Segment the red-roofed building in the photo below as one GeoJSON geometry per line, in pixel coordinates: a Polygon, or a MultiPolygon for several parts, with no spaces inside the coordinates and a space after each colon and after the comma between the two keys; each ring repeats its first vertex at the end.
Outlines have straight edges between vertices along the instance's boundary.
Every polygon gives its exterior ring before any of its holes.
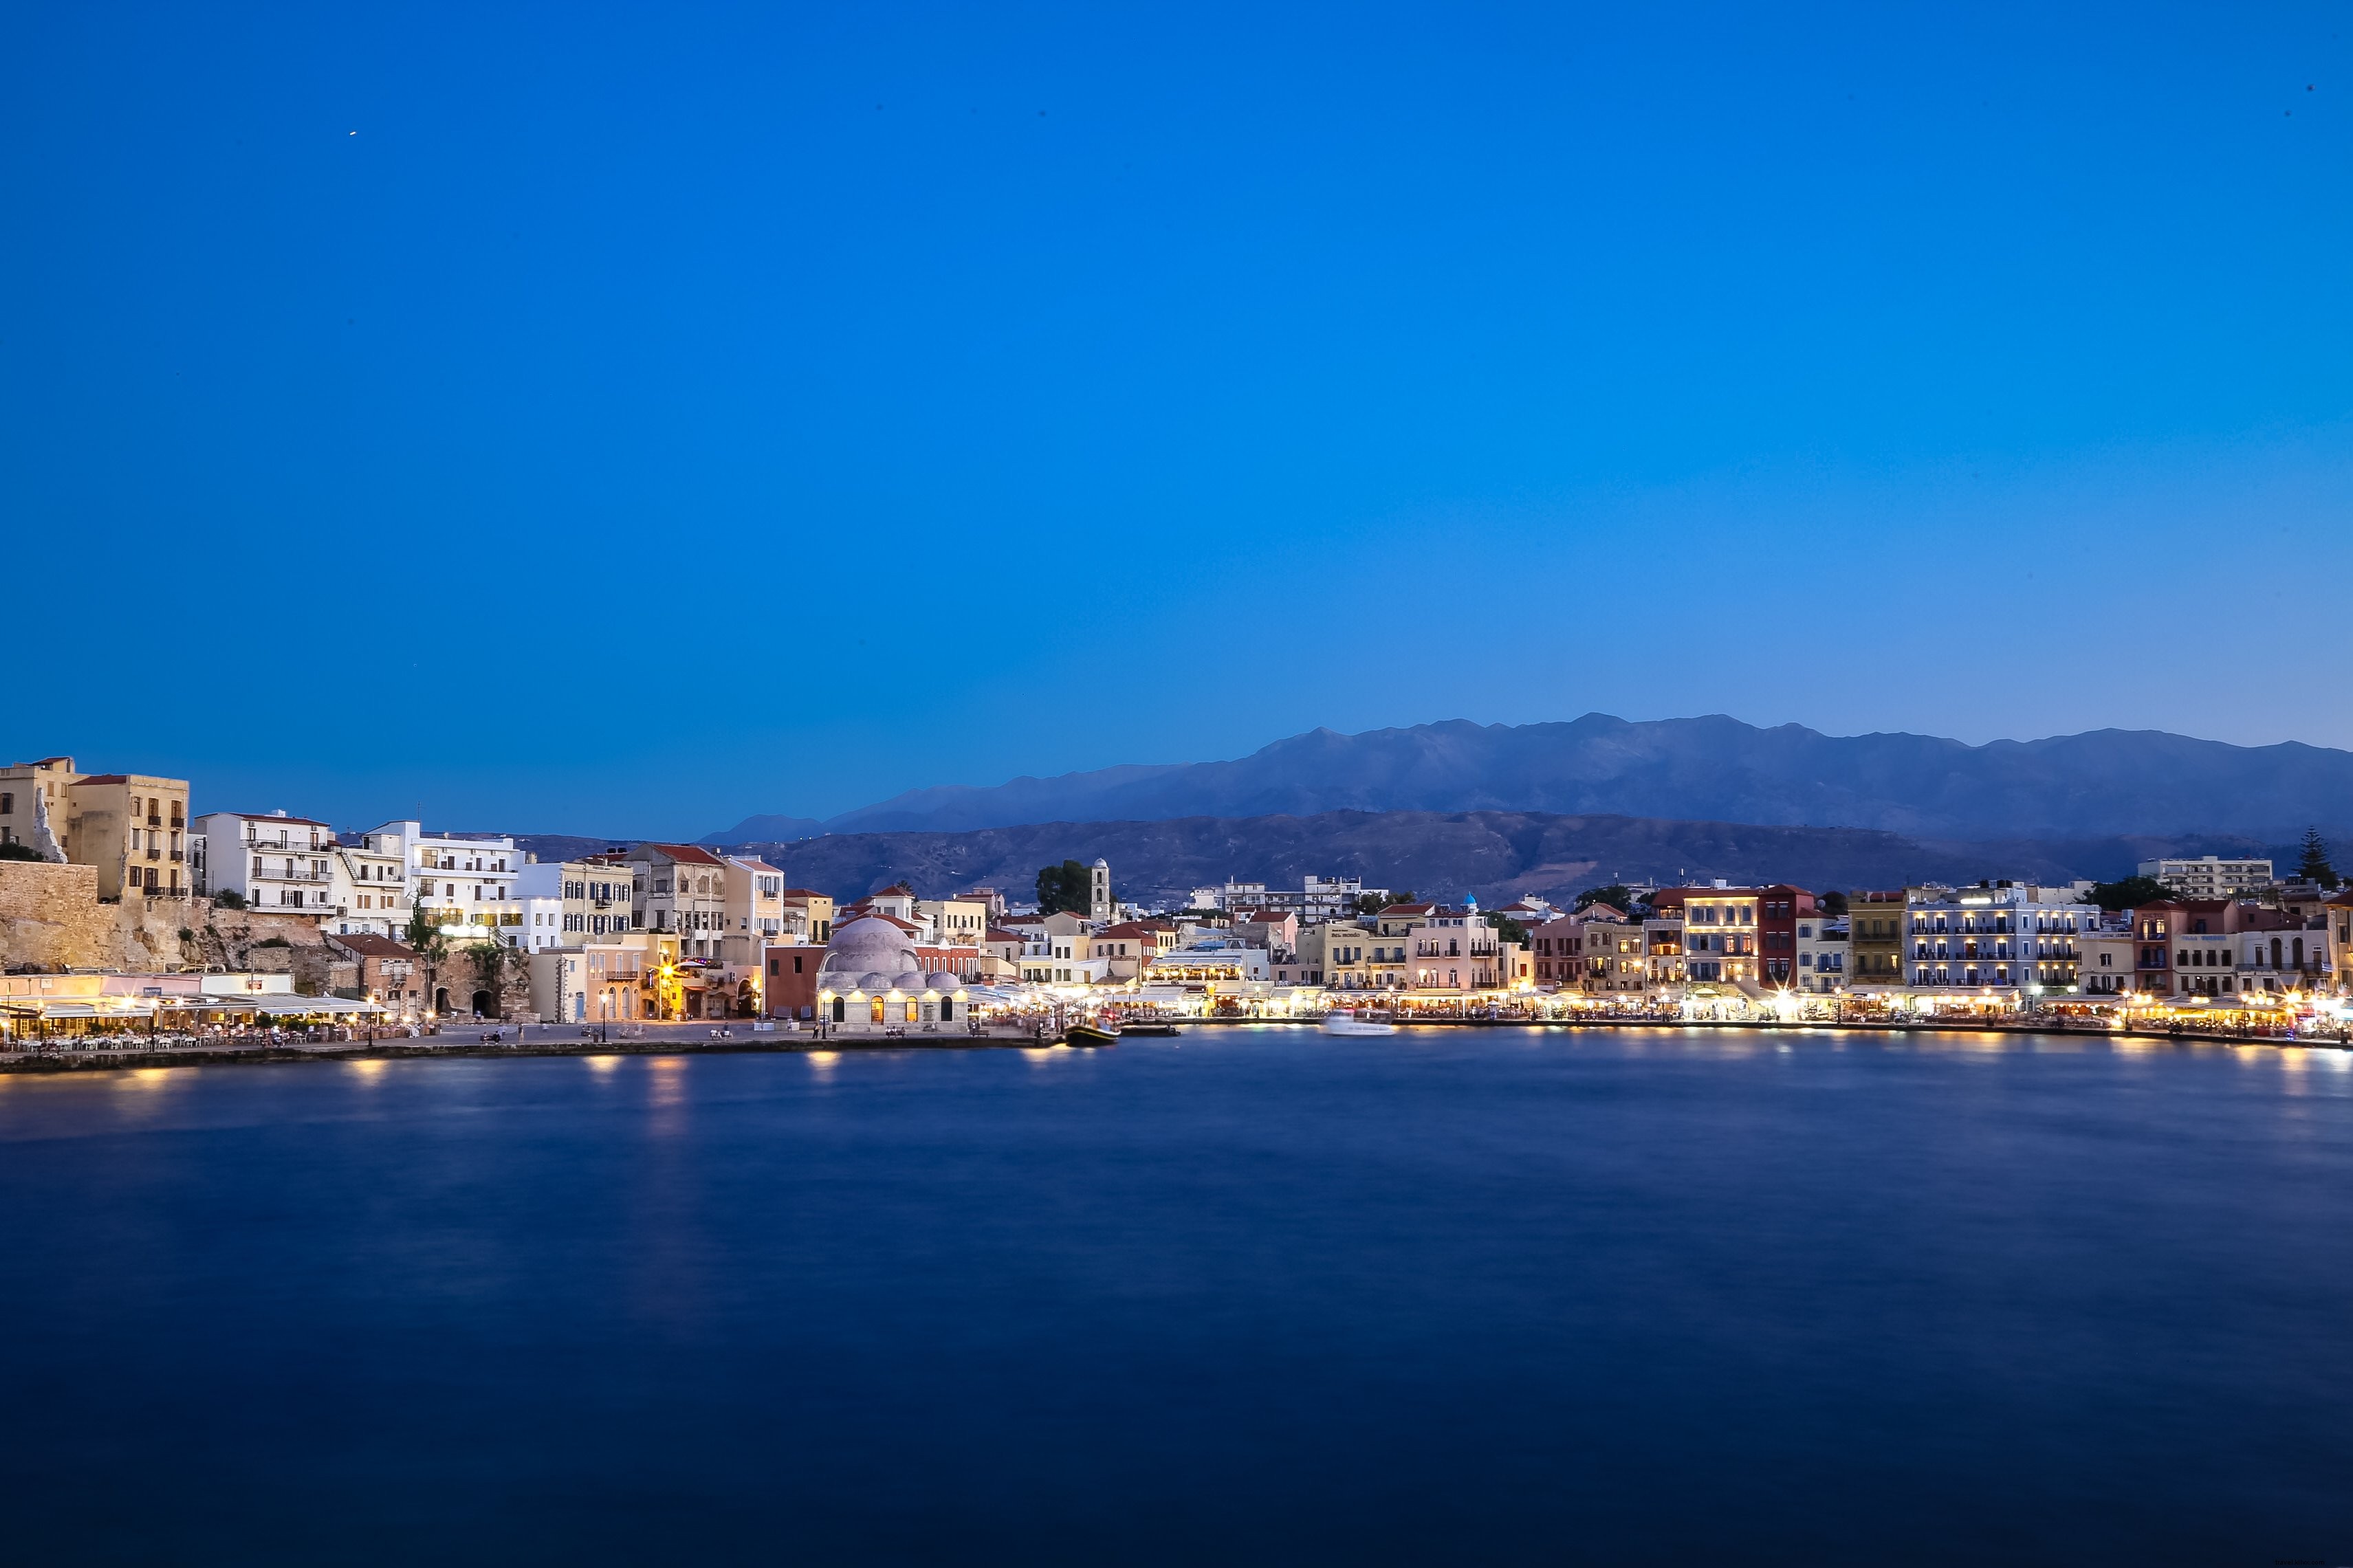
{"type": "Polygon", "coordinates": [[[1106,928],[1091,939],[1092,954],[1107,961],[1110,979],[1134,979],[1155,960],[1176,948],[1179,939],[1176,925],[1166,921],[1149,920],[1116,923],[1106,928]]]}
{"type": "Polygon", "coordinates": [[[1271,954],[1287,956],[1297,952],[1299,942],[1299,919],[1294,911],[1258,908],[1237,917],[1233,930],[1236,935],[1253,945],[1265,947],[1271,954]]]}
{"type": "Polygon", "coordinates": [[[635,916],[638,928],[677,934],[681,958],[720,960],[726,922],[726,864],[720,857],[696,845],[641,843],[628,851],[626,858],[644,868],[637,879],[635,916]]]}

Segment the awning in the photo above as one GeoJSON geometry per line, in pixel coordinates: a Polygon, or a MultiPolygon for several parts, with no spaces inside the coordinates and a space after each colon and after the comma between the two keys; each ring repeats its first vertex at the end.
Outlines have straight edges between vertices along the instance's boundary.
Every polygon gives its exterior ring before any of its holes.
{"type": "Polygon", "coordinates": [[[376,1003],[332,997],[314,997],[283,994],[270,994],[237,999],[216,998],[214,1010],[231,1012],[250,1012],[274,1017],[330,1016],[336,1016],[381,1015],[387,1010],[376,1003]]]}

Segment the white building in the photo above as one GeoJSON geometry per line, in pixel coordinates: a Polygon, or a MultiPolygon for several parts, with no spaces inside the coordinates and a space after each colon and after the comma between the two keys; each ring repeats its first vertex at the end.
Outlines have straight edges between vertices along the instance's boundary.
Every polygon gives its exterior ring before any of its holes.
{"type": "Polygon", "coordinates": [[[2225,859],[2211,854],[2198,858],[2174,858],[2139,862],[2138,875],[2158,881],[2182,898],[2195,900],[2226,900],[2271,886],[2274,880],[2273,861],[2266,859],[2225,859]]]}
{"type": "Polygon", "coordinates": [[[1905,912],[1905,963],[1914,1002],[1980,1001],[1988,997],[2011,1005],[2029,994],[2067,993],[2078,984],[2082,935],[2099,927],[2100,910],[2079,902],[2075,887],[2052,888],[2006,882],[1981,887],[1915,891],[1905,912]]]}
{"type": "Polygon", "coordinates": [[[325,823],[278,812],[264,814],[212,813],[195,819],[194,830],[203,840],[206,890],[215,896],[233,892],[254,909],[328,917],[334,915],[334,833],[325,823]]]}
{"type": "Polygon", "coordinates": [[[333,918],[323,924],[339,935],[379,935],[396,939],[403,935],[411,914],[406,863],[398,847],[383,847],[371,835],[337,836],[329,862],[333,918]]]}
{"type": "MultiPolygon", "coordinates": [[[[1151,961],[1144,977],[1148,981],[1172,982],[1248,981],[1271,983],[1272,974],[1271,956],[1268,950],[1233,938],[1209,938],[1162,954],[1151,961]]],[[[1025,979],[1031,963],[1026,954],[1023,959],[1025,979]]]]}
{"type": "Polygon", "coordinates": [[[988,902],[966,896],[947,899],[918,900],[914,906],[914,922],[923,928],[926,944],[936,947],[978,947],[986,938],[991,918],[988,902]]]}
{"type": "Polygon", "coordinates": [[[401,855],[406,866],[411,905],[426,910],[428,919],[449,937],[480,941],[494,936],[512,942],[517,939],[523,917],[515,900],[514,883],[526,860],[511,837],[493,836],[469,837],[427,834],[418,821],[396,819],[357,837],[372,853],[401,855]]]}
{"type": "Polygon", "coordinates": [[[1370,897],[1386,905],[1389,889],[1366,887],[1360,878],[1325,878],[1309,874],[1299,889],[1271,889],[1264,882],[1230,880],[1219,887],[1201,887],[1191,889],[1187,908],[1233,912],[1266,909],[1296,914],[1302,925],[1356,919],[1362,899],[1370,897]]]}
{"type": "Polygon", "coordinates": [[[1842,990],[1847,984],[1851,943],[1846,921],[1819,915],[1799,917],[1796,928],[1796,989],[1802,994],[1833,994],[1842,990]]]}

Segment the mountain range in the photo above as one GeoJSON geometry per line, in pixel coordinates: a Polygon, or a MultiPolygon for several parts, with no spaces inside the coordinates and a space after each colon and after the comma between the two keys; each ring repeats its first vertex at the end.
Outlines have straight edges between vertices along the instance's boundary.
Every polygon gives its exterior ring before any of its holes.
{"type": "Polygon", "coordinates": [[[702,843],[789,842],[823,835],[963,831],[1032,825],[1311,816],[1335,812],[1613,816],[1790,826],[1847,827],[1959,840],[2229,834],[2284,842],[2313,824],[2341,831],[2353,821],[2353,752],[2293,742],[2251,748],[2158,731],[2106,730],[2032,741],[1978,744],[1901,732],[1834,737],[1795,724],[1761,728],[1725,716],[1632,722],[1597,712],[1571,721],[1508,726],[1454,721],[1345,735],[1324,728],[1276,742],[1240,760],[1164,765],[1125,765],[986,787],[944,786],[915,790],[827,820],[757,816],[702,843]]]}
{"type": "MultiPolygon", "coordinates": [[[[736,845],[780,868],[790,883],[851,898],[904,880],[927,898],[988,884],[1018,900],[1029,898],[1039,868],[1069,859],[1108,859],[1120,897],[1139,901],[1181,900],[1191,889],[1235,878],[1297,888],[1303,873],[1361,877],[1368,882],[1452,900],[1472,893],[1492,906],[1534,892],[1563,903],[1582,889],[1615,881],[1788,881],[1817,889],[1886,888],[1924,881],[1966,883],[1987,878],[2109,880],[2131,875],[2139,859],[2183,852],[2193,841],[2150,836],[1973,842],[1917,839],[1881,830],[1521,813],[1335,812],[1309,816],[1042,824],[972,830],[834,834],[792,842],[736,845]]],[[[2233,837],[2195,839],[2197,850],[2294,858],[2292,848],[2233,837]]]]}

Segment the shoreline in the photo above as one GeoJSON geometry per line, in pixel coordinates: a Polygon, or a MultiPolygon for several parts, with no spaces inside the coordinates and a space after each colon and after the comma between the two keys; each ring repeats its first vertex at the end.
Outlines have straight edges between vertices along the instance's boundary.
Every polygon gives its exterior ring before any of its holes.
{"type": "MultiPolygon", "coordinates": [[[[1008,1034],[834,1039],[801,1036],[723,1039],[641,1037],[617,1041],[559,1039],[490,1043],[480,1039],[319,1042],[268,1046],[164,1047],[150,1050],[102,1049],[10,1053],[0,1057],[0,1076],[219,1066],[270,1066],[366,1060],[811,1054],[820,1052],[1048,1048],[1067,1044],[1062,1037],[1008,1034]]],[[[1971,1023],[1627,1019],[1447,1019],[1399,1023],[1398,1029],[1525,1028],[1568,1031],[1608,1030],[1712,1031],[1901,1035],[2050,1036],[2176,1045],[2203,1044],[2337,1050],[2353,1048],[2346,1040],[2313,1037],[2293,1038],[2226,1033],[1971,1023]]],[[[1185,1020],[1183,1029],[1260,1026],[1317,1030],[1315,1021],[1232,1018],[1185,1020]]]]}

